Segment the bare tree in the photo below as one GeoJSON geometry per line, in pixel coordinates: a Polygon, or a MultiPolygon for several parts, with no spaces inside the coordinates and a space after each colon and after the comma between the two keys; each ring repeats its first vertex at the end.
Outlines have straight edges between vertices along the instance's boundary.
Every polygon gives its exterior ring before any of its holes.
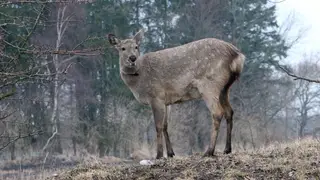
{"type": "MultiPolygon", "coordinates": [[[[32,110],[32,102],[46,101],[47,95],[52,96],[52,104],[47,104],[48,107],[52,108],[52,113],[50,113],[50,120],[53,125],[51,131],[51,135],[42,150],[46,150],[51,141],[56,137],[60,137],[59,126],[59,97],[61,86],[65,83],[67,75],[75,62],[75,59],[81,57],[88,57],[100,55],[102,50],[106,47],[97,47],[86,49],[80,49],[85,42],[96,39],[98,37],[86,37],[76,41],[72,41],[65,35],[71,23],[78,23],[80,20],[73,18],[79,14],[74,7],[80,3],[74,3],[58,1],[7,1],[9,2],[0,3],[0,7],[8,8],[8,11],[1,12],[0,16],[3,17],[0,22],[0,60],[1,64],[0,81],[0,106],[4,106],[8,103],[10,108],[18,108],[21,102],[29,101],[28,106],[23,108],[32,110]],[[28,15],[34,13],[32,17],[24,17],[9,13],[13,11],[15,6],[8,4],[18,4],[23,6],[32,4],[34,12],[30,11],[28,15]],[[27,32],[26,37],[13,38],[9,38],[10,35],[15,33],[15,28],[11,27],[16,27],[22,31],[27,32]],[[37,33],[52,22],[56,22],[53,33],[51,28],[46,30],[46,34],[52,34],[52,37],[37,33]],[[39,97],[28,97],[22,94],[23,90],[31,91],[39,97]],[[51,21],[47,19],[53,16],[57,16],[51,21]],[[33,91],[41,86],[40,92],[33,91]],[[24,62],[25,66],[20,65],[20,61],[24,62]],[[27,88],[32,87],[37,87],[32,90],[27,88]],[[55,41],[52,48],[52,41],[55,41]],[[56,39],[51,39],[56,36],[56,39]],[[26,60],[22,59],[23,56],[26,60]]],[[[10,140],[4,142],[0,148],[2,150],[7,147],[14,147],[16,142],[24,138],[29,139],[43,132],[44,128],[38,131],[22,132],[13,132],[20,130],[12,128],[15,126],[11,126],[12,131],[5,134],[10,140]]],[[[27,116],[35,115],[40,110],[33,109],[34,112],[24,116],[17,121],[9,116],[17,117],[18,111],[12,113],[6,110],[0,113],[1,122],[9,122],[9,120],[18,124],[26,123],[24,127],[29,127],[35,121],[27,122],[27,119],[33,119],[27,116]]],[[[61,152],[61,147],[57,148],[61,152]]]]}
{"type": "MultiPolygon", "coordinates": [[[[295,108],[298,114],[296,121],[297,121],[298,135],[300,138],[304,136],[304,130],[308,124],[308,123],[313,115],[317,114],[317,110],[316,110],[319,105],[320,95],[320,87],[312,81],[307,80],[298,78],[298,81],[296,85],[296,92],[297,90],[296,97],[295,108]]],[[[318,72],[320,71],[319,63],[318,65],[319,60],[317,56],[312,55],[308,57],[296,67],[296,74],[300,74],[298,76],[309,77],[312,79],[318,76],[318,72]]]]}

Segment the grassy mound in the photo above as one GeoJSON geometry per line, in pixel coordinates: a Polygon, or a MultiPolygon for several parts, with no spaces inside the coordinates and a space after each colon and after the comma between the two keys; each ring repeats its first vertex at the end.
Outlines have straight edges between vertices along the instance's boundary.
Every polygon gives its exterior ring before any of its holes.
{"type": "Polygon", "coordinates": [[[172,159],[164,159],[155,161],[155,165],[145,166],[139,165],[139,163],[127,164],[126,163],[114,165],[98,165],[88,166],[84,165],[72,170],[63,173],[48,179],[53,180],[104,180],[108,179],[113,180],[135,179],[139,180],[150,179],[161,179],[165,180],[174,179],[251,179],[284,179],[288,180],[293,179],[320,179],[320,142],[315,140],[307,139],[308,140],[297,141],[287,144],[277,144],[264,148],[252,153],[234,153],[230,155],[225,155],[217,153],[217,156],[213,158],[203,158],[199,155],[187,157],[176,157],[172,159]]]}

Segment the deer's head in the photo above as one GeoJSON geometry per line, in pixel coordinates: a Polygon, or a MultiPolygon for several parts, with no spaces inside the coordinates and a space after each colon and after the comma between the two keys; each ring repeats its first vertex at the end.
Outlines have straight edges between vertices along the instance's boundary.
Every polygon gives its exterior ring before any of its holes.
{"type": "Polygon", "coordinates": [[[144,35],[144,32],[142,28],[140,31],[135,34],[132,38],[121,40],[117,38],[114,34],[108,34],[108,39],[110,44],[114,46],[118,51],[119,53],[119,57],[121,66],[123,66],[127,68],[133,68],[136,66],[136,62],[138,59],[138,58],[140,55],[139,47],[144,35]]]}

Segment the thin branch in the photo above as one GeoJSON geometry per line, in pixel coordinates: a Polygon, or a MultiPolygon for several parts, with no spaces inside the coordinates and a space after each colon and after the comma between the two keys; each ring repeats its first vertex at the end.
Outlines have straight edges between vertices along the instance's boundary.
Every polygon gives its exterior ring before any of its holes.
{"type": "Polygon", "coordinates": [[[16,110],[12,112],[7,114],[8,115],[6,115],[2,117],[0,117],[0,121],[1,121],[7,118],[16,112],[18,110],[16,110]]]}
{"type": "MultiPolygon", "coordinates": [[[[57,133],[57,128],[55,128],[55,130],[51,136],[47,141],[45,145],[42,150],[44,152],[47,148],[52,139],[53,139],[58,132],[57,133]]],[[[0,148],[0,150],[1,150],[1,149],[0,148]]]]}
{"type": "Polygon", "coordinates": [[[24,46],[26,43],[34,32],[35,32],[37,26],[40,20],[40,18],[44,11],[45,7],[46,6],[42,6],[42,7],[40,11],[37,16],[36,20],[31,30],[28,34],[23,43],[24,46]]]}
{"type": "Polygon", "coordinates": [[[0,101],[6,98],[14,95],[16,91],[15,87],[14,89],[13,87],[12,91],[5,93],[1,94],[3,93],[0,94],[0,101]]]}
{"type": "MultiPolygon", "coordinates": [[[[8,82],[0,85],[0,89],[1,88],[11,85],[14,85],[19,82],[22,81],[26,81],[27,79],[31,79],[31,78],[39,80],[45,80],[50,82],[54,81],[58,81],[54,79],[49,80],[48,77],[52,77],[57,75],[58,74],[66,74],[69,69],[74,63],[70,63],[64,70],[57,72],[47,74],[43,74],[28,72],[7,73],[4,73],[0,72],[0,75],[9,77],[12,79],[8,82]],[[16,79],[14,78],[17,77],[16,79]]],[[[12,95],[14,94],[6,95],[6,94],[4,95],[0,94],[0,100],[1,100],[12,95]]]]}
{"type": "Polygon", "coordinates": [[[20,139],[22,139],[30,137],[37,135],[39,135],[43,133],[43,131],[37,131],[39,132],[32,133],[25,135],[20,135],[11,140],[0,147],[0,152],[10,145],[11,144],[19,140],[20,139]]]}
{"type": "Polygon", "coordinates": [[[70,57],[66,59],[65,59],[59,63],[59,67],[57,68],[60,68],[63,64],[73,60],[79,57],[80,56],[72,56],[70,57]]]}
{"type": "Polygon", "coordinates": [[[67,3],[71,1],[67,0],[63,0],[47,1],[40,1],[24,0],[11,0],[13,1],[3,2],[5,3],[0,3],[0,6],[2,6],[14,4],[46,4],[61,3],[67,3]]]}
{"type": "Polygon", "coordinates": [[[79,50],[70,50],[72,51],[66,50],[32,50],[25,49],[18,47],[14,46],[19,49],[20,49],[22,54],[39,54],[44,55],[42,54],[63,55],[74,55],[89,56],[93,56],[100,55],[100,53],[98,54],[90,54],[91,52],[100,51],[101,51],[107,48],[103,47],[100,47],[87,49],[79,50]]]}
{"type": "Polygon", "coordinates": [[[278,67],[284,72],[288,75],[295,78],[293,79],[296,80],[304,80],[310,82],[316,83],[320,83],[320,80],[305,78],[307,77],[302,77],[294,74],[290,72],[290,71],[283,67],[279,65],[278,67]]]}
{"type": "Polygon", "coordinates": [[[283,0],[275,1],[267,0],[268,2],[276,4],[285,2],[287,0],[283,0]]]}
{"type": "Polygon", "coordinates": [[[99,39],[102,37],[88,37],[82,41],[73,48],[72,50],[76,50],[78,47],[82,45],[86,42],[90,40],[99,39]]]}

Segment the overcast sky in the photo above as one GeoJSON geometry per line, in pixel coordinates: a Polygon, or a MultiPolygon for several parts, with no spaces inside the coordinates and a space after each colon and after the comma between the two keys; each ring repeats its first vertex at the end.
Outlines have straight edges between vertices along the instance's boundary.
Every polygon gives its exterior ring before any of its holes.
{"type": "MultiPolygon", "coordinates": [[[[283,0],[285,1],[277,4],[277,8],[278,22],[280,26],[284,23],[288,22],[287,19],[289,15],[293,13],[296,22],[295,23],[290,34],[291,38],[297,35],[299,30],[302,29],[306,30],[303,37],[299,42],[293,49],[289,51],[289,56],[286,60],[286,62],[291,62],[295,63],[300,61],[305,53],[313,53],[320,52],[320,9],[319,11],[320,4],[320,0],[283,0]]],[[[284,1],[282,0],[269,0],[275,2],[284,1]]]]}

